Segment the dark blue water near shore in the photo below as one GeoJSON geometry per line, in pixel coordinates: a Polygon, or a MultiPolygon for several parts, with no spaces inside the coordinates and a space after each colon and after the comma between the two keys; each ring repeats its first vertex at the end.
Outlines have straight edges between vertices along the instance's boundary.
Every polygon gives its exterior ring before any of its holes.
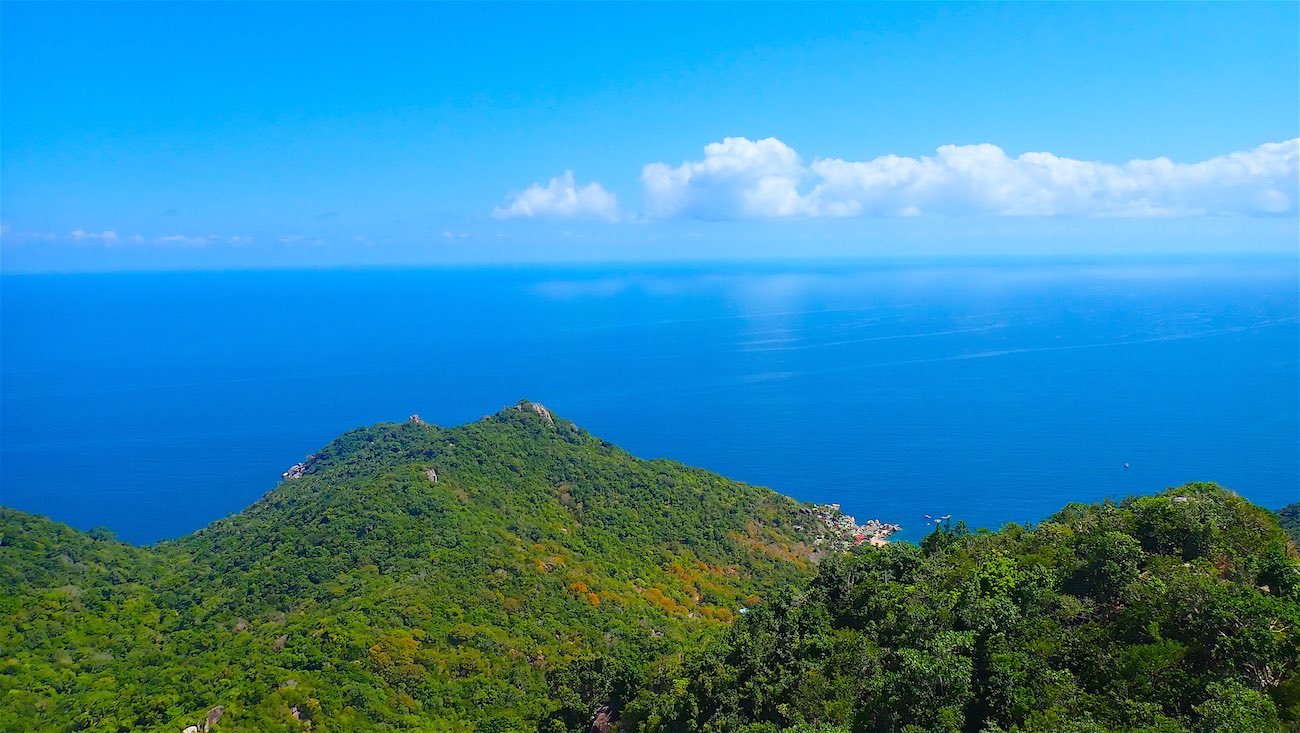
{"type": "Polygon", "coordinates": [[[944,262],[752,267],[503,269],[5,276],[0,295],[0,502],[86,528],[103,524],[134,543],[181,535],[243,507],[274,486],[281,471],[349,427],[418,414],[437,424],[461,424],[523,397],[534,399],[640,456],[667,456],[808,500],[841,502],[849,513],[904,524],[911,539],[923,532],[923,514],[950,514],[981,526],[1037,520],[1071,500],[1092,501],[1197,480],[1216,480],[1271,508],[1300,499],[1300,339],[1296,261],[1243,262],[944,262]]]}

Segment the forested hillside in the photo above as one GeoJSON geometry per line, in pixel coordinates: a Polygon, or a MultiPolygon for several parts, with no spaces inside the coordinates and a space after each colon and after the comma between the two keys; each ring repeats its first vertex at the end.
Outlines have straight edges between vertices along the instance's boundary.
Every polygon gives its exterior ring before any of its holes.
{"type": "Polygon", "coordinates": [[[1116,504],[1072,505],[1037,526],[970,532],[961,525],[942,527],[918,545],[853,543],[858,527],[833,512],[672,462],[640,460],[526,401],[469,425],[443,429],[416,419],[351,431],[289,471],[281,484],[250,508],[179,540],[141,549],[10,509],[0,509],[0,731],[180,731],[213,715],[212,731],[590,731],[774,731],[1216,733],[1300,730],[1300,564],[1275,516],[1212,484],[1197,484],[1116,504]]]}
{"type": "Polygon", "coordinates": [[[642,461],[536,406],[524,403],[475,423],[445,430],[416,420],[348,432],[300,466],[278,488],[244,511],[181,540],[143,549],[97,538],[15,510],[0,510],[0,730],[180,731],[218,704],[226,708],[214,731],[483,730],[582,729],[596,706],[619,706],[656,658],[692,644],[777,588],[809,576],[815,556],[837,540],[796,502],[772,492],[664,460],[642,461]]]}
{"type": "Polygon", "coordinates": [[[860,549],[821,564],[816,579],[800,591],[768,601],[738,621],[720,641],[661,674],[627,711],[629,727],[641,731],[773,731],[809,724],[856,731],[1027,733],[1256,733],[1300,730],[1300,571],[1293,548],[1271,514],[1212,484],[1194,484],[1153,496],[1094,506],[1072,505],[1039,525],[969,533],[961,526],[941,528],[920,544],[860,549]]]}
{"type": "Polygon", "coordinates": [[[1300,501],[1289,505],[1283,508],[1278,512],[1280,524],[1284,530],[1288,532],[1295,542],[1300,543],[1300,501]]]}

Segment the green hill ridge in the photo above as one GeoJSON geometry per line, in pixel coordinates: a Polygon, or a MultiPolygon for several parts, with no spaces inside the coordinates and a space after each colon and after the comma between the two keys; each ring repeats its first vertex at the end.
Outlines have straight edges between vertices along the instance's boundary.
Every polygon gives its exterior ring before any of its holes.
{"type": "Polygon", "coordinates": [[[443,429],[416,418],[350,431],[288,471],[282,484],[243,511],[178,540],[138,548],[12,509],[0,509],[0,731],[326,731],[778,731],[1194,733],[1297,730],[1300,720],[1300,563],[1276,516],[1213,484],[1196,484],[1116,504],[1072,505],[1038,525],[968,533],[962,525],[942,527],[919,545],[861,543],[862,528],[835,512],[667,460],[641,460],[527,400],[474,423],[443,429]]]}
{"type": "Polygon", "coordinates": [[[816,558],[844,539],[790,498],[666,460],[640,460],[529,401],[470,424],[442,429],[417,419],[350,431],[286,474],[283,484],[245,510],[182,539],[143,549],[101,539],[14,510],[0,509],[0,659],[0,722],[5,730],[180,730],[219,703],[225,707],[219,730],[523,729],[540,724],[575,728],[587,722],[591,698],[615,704],[658,658],[695,643],[770,592],[810,575],[816,558]]]}

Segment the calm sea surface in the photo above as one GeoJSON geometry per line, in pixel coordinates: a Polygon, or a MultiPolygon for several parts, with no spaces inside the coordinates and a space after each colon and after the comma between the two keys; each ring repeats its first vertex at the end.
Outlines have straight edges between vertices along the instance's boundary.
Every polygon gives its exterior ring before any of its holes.
{"type": "Polygon", "coordinates": [[[1242,262],[936,262],[744,267],[487,269],[16,276],[0,277],[0,502],[86,528],[103,525],[140,544],[187,533],[249,504],[276,484],[283,470],[348,428],[412,415],[447,426],[469,421],[523,398],[533,399],[642,457],[670,457],[808,500],[840,502],[849,513],[901,523],[912,540],[924,532],[924,514],[951,514],[979,527],[1038,520],[1065,504],[1151,491],[1193,480],[1215,480],[1272,509],[1300,498],[1300,334],[1296,261],[1242,262]]]}

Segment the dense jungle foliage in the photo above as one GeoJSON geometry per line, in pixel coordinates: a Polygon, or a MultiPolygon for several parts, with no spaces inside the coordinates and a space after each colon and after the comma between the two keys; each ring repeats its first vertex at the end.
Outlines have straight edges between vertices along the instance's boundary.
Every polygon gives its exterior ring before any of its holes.
{"type": "Polygon", "coordinates": [[[1024,733],[1257,733],[1300,730],[1300,569],[1294,548],[1272,514],[1213,484],[1192,484],[1157,495],[1092,506],[1072,505],[1035,527],[1007,526],[997,533],[944,526],[919,544],[859,549],[823,562],[815,579],[799,592],[772,599],[744,616],[715,644],[662,671],[625,711],[627,727],[640,731],[740,731],[756,733],[810,725],[857,731],[1024,733]]]}
{"type": "Polygon", "coordinates": [[[251,507],[181,540],[140,549],[9,509],[0,509],[0,731],[181,731],[218,703],[226,707],[218,731],[561,730],[585,727],[593,699],[617,705],[656,658],[691,645],[767,594],[813,572],[812,529],[800,530],[800,504],[770,491],[663,460],[643,461],[525,403],[475,423],[445,430],[416,420],[357,430],[340,437],[307,462],[303,477],[286,481],[251,507]]]}
{"type": "Polygon", "coordinates": [[[172,731],[199,723],[213,705],[226,709],[213,731],[587,731],[596,713],[623,731],[779,731],[1193,733],[1300,730],[1300,565],[1275,516],[1213,485],[1192,485],[1115,505],[1071,506],[1039,525],[968,533],[962,525],[941,528],[917,546],[900,543],[821,558],[802,505],[774,493],[664,460],[642,461],[527,402],[473,424],[441,429],[415,420],[352,431],[333,442],[254,506],[183,539],[141,549],[10,509],[0,509],[0,731],[172,731]]]}

